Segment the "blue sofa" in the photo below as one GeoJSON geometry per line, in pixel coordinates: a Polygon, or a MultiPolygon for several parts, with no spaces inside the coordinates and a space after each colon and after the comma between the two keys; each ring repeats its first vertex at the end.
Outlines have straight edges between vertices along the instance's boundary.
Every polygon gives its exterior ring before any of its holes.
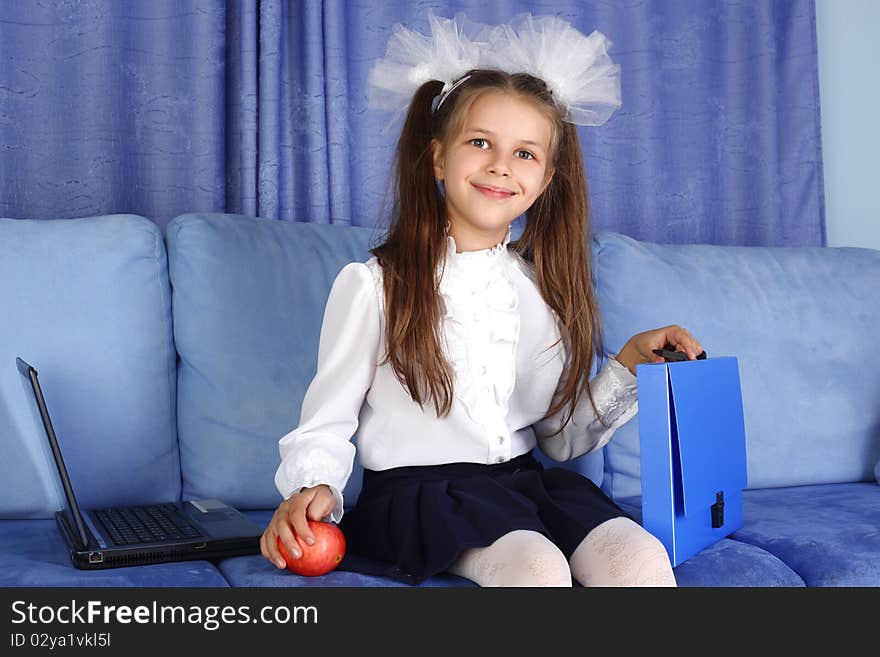
{"type": "MultiPolygon", "coordinates": [[[[1,586],[396,586],[396,582],[339,571],[314,579],[276,570],[259,555],[85,572],[73,569],[51,515],[62,504],[42,429],[13,360],[20,355],[37,368],[81,505],[90,506],[210,497],[225,499],[264,526],[280,499],[272,480],[278,461],[277,439],[297,424],[301,401],[316,365],[316,350],[324,303],[335,275],[348,261],[365,260],[378,235],[364,228],[284,223],[237,215],[189,214],[173,219],[164,235],[143,216],[117,215],[50,221],[0,219],[0,571],[1,586]]],[[[880,356],[874,340],[880,325],[880,252],[864,249],[679,246],[642,243],[615,233],[598,233],[592,244],[608,351],[614,352],[635,332],[671,323],[686,325],[713,355],[739,358],[747,436],[748,475],[743,528],[676,567],[680,586],[880,586],[880,490],[873,471],[880,457],[880,356]]],[[[639,513],[638,416],[620,430],[605,449],[564,464],[587,475],[635,515],[639,513]]],[[[450,575],[429,579],[423,586],[467,586],[473,583],[450,575]]],[[[356,499],[362,474],[357,468],[344,493],[348,505],[356,499]]]]}

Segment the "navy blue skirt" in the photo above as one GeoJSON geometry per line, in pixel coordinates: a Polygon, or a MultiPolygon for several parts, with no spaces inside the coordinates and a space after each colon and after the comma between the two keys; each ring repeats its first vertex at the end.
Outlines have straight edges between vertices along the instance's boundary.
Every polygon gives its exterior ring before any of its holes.
{"type": "Polygon", "coordinates": [[[501,464],[452,463],[433,466],[400,467],[382,471],[365,470],[361,493],[353,509],[346,512],[339,525],[346,538],[346,554],[338,569],[391,578],[412,585],[447,570],[465,549],[486,546],[513,530],[533,530],[546,536],[569,558],[587,534],[602,522],[620,516],[631,517],[622,510],[589,479],[575,472],[559,467],[545,468],[530,452],[501,464]]]}

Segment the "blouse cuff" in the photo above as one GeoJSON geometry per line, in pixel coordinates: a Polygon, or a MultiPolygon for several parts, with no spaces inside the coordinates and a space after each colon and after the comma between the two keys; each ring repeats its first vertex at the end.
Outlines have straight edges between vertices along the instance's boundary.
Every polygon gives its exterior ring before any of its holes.
{"type": "Polygon", "coordinates": [[[617,361],[615,356],[611,356],[606,364],[591,382],[591,390],[598,412],[609,426],[617,424],[627,412],[631,410],[637,400],[637,378],[624,366],[617,361]]]}
{"type": "Polygon", "coordinates": [[[331,521],[338,523],[342,519],[344,502],[341,490],[351,473],[351,467],[333,458],[329,453],[319,449],[302,450],[296,457],[283,460],[276,473],[275,484],[285,500],[302,489],[324,484],[330,488],[334,499],[334,507],[330,514],[331,521]]]}

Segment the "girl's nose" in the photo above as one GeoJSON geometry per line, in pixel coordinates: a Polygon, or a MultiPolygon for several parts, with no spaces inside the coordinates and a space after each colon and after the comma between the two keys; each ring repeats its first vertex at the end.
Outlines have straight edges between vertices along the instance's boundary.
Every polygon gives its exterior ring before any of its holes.
{"type": "Polygon", "coordinates": [[[502,156],[498,156],[491,161],[489,167],[489,171],[497,175],[510,175],[511,171],[508,161],[502,156]]]}

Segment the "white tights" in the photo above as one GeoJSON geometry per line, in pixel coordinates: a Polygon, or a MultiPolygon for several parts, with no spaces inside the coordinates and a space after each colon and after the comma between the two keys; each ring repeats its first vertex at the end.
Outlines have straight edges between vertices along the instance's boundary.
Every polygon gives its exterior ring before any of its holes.
{"type": "Polygon", "coordinates": [[[516,530],[501,537],[489,546],[465,550],[448,571],[473,581],[481,586],[552,586],[571,587],[573,578],[583,586],[675,586],[676,582],[665,548],[657,539],[632,520],[624,517],[618,517],[600,524],[588,534],[574,552],[569,563],[559,548],[542,534],[528,530],[516,530]]]}

